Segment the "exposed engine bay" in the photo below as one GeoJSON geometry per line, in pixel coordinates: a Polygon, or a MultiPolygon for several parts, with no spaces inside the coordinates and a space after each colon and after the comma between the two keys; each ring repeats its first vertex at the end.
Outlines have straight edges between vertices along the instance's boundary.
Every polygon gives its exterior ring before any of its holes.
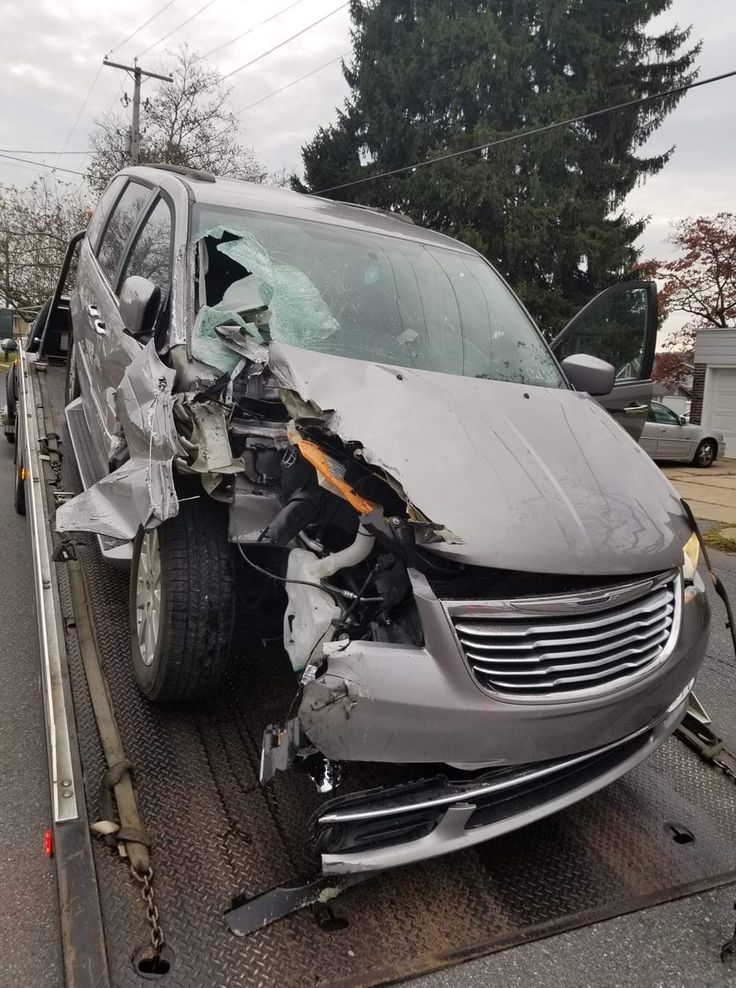
{"type": "Polygon", "coordinates": [[[396,484],[362,458],[359,443],[347,444],[328,428],[329,416],[314,407],[301,407],[297,398],[284,389],[265,363],[248,360],[236,378],[216,383],[205,396],[179,398],[174,405],[178,431],[188,457],[180,469],[198,472],[209,495],[230,504],[230,540],[239,544],[258,581],[264,579],[264,569],[285,585],[288,601],[284,621],[284,639],[294,670],[300,670],[319,653],[321,643],[344,636],[418,643],[420,634],[411,605],[407,567],[420,561],[412,522],[427,527],[414,513],[396,484]]]}

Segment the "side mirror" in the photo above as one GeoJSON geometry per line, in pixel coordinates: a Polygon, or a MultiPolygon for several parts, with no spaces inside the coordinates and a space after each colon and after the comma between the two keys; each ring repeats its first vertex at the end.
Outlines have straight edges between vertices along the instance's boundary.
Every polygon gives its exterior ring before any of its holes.
{"type": "Polygon", "coordinates": [[[120,291],[119,304],[120,315],[127,332],[136,339],[151,337],[161,302],[161,289],[143,276],[130,276],[125,280],[120,291]]]}
{"type": "Polygon", "coordinates": [[[13,338],[5,338],[0,341],[0,348],[3,353],[7,354],[17,352],[18,348],[18,342],[13,338]]]}
{"type": "Polygon", "coordinates": [[[685,416],[680,414],[679,419],[680,425],[683,426],[687,424],[687,420],[685,416]]]}
{"type": "Polygon", "coordinates": [[[614,386],[616,373],[614,367],[610,364],[597,357],[585,354],[574,354],[567,357],[560,363],[566,377],[577,391],[586,392],[592,396],[601,396],[609,394],[614,386]]]}

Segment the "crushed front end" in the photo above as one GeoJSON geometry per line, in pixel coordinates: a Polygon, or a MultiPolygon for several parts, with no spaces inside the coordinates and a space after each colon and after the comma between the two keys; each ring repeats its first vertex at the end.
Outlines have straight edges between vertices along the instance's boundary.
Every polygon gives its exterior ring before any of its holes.
{"type": "Polygon", "coordinates": [[[296,678],[288,714],[264,733],[260,780],[266,785],[276,772],[303,768],[330,799],[311,821],[314,845],[327,872],[374,871],[451,851],[524,825],[584,797],[624,774],[668,738],[682,718],[707,642],[709,613],[687,522],[676,494],[644,453],[588,397],[569,390],[434,372],[338,354],[336,322],[305,280],[273,265],[246,236],[218,227],[196,243],[197,317],[190,344],[171,347],[165,367],[149,344],[117,393],[131,458],[100,484],[122,496],[103,533],[123,540],[176,514],[181,497],[207,496],[227,506],[228,536],[240,565],[238,636],[244,641],[281,638],[296,678]],[[371,766],[369,790],[341,784],[354,765],[371,766]],[[294,343],[281,342],[275,327],[288,321],[304,335],[294,343]]]}

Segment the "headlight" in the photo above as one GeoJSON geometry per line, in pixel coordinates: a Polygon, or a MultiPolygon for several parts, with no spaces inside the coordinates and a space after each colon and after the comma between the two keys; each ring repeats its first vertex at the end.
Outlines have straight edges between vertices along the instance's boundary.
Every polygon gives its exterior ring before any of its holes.
{"type": "Polygon", "coordinates": [[[700,553],[700,544],[697,536],[694,532],[683,548],[684,558],[683,573],[683,577],[686,582],[691,582],[694,580],[698,565],[700,553]]]}

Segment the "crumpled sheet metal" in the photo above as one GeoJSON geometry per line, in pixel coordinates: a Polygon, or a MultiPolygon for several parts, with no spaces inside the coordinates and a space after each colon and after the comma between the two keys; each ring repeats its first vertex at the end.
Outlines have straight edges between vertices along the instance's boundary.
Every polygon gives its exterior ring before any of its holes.
{"type": "Polygon", "coordinates": [[[224,408],[215,402],[200,402],[192,401],[187,407],[194,420],[195,425],[191,441],[199,447],[197,459],[190,466],[199,473],[236,473],[244,471],[243,458],[234,458],[229,440],[227,420],[224,408]]]}
{"type": "Polygon", "coordinates": [[[319,344],[339,329],[340,325],[317,288],[305,273],[291,265],[274,263],[267,251],[254,236],[246,231],[220,226],[207,231],[204,236],[218,240],[227,232],[238,239],[218,244],[217,250],[244,267],[250,274],[229,286],[222,301],[214,306],[200,308],[192,334],[192,352],[195,357],[226,373],[234,366],[232,354],[224,346],[216,331],[219,325],[236,323],[246,328],[257,342],[263,339],[252,324],[246,324],[237,314],[258,305],[266,305],[270,310],[269,328],[271,339],[292,343],[298,346],[319,348],[319,344]]]}
{"type": "Polygon", "coordinates": [[[133,540],[140,525],[151,529],[178,513],[179,507],[173,480],[173,458],[185,454],[178,439],[172,412],[173,403],[172,390],[175,373],[160,361],[152,340],[129,366],[116,394],[117,413],[127,441],[130,459],[115,471],[58,509],[56,517],[57,530],[92,532],[123,541],[133,540]]]}
{"type": "Polygon", "coordinates": [[[297,395],[289,410],[321,409],[320,421],[343,440],[362,442],[364,459],[393,478],[424,517],[454,533],[452,541],[433,543],[432,550],[463,563],[526,572],[606,576],[664,571],[682,564],[682,548],[690,531],[677,496],[652,460],[591,397],[562,388],[541,388],[419,370],[315,352],[281,343],[271,344],[269,366],[282,388],[297,395]]]}

